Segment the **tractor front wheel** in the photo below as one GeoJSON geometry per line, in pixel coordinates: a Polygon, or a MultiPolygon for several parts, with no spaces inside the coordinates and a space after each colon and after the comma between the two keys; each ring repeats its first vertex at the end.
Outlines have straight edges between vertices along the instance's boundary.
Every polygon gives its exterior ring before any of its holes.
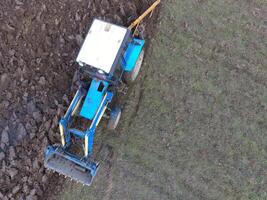
{"type": "Polygon", "coordinates": [[[124,80],[129,84],[134,82],[136,79],[140,71],[144,57],[144,49],[141,50],[143,51],[141,51],[134,67],[132,71],[130,72],[125,72],[124,76],[124,80]]]}
{"type": "Polygon", "coordinates": [[[115,107],[115,108],[111,110],[110,117],[108,123],[108,129],[113,130],[115,130],[118,125],[121,115],[121,109],[119,107],[115,107]]]}

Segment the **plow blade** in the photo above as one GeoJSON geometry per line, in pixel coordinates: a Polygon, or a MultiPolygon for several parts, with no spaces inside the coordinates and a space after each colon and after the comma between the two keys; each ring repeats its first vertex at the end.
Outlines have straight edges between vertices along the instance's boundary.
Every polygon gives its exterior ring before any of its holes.
{"type": "Polygon", "coordinates": [[[45,159],[44,166],[48,169],[55,171],[60,174],[70,178],[82,184],[90,186],[94,177],[95,176],[97,172],[98,166],[96,163],[92,162],[84,161],[78,158],[73,155],[66,153],[61,147],[57,147],[49,146],[46,151],[45,154],[45,159]]]}

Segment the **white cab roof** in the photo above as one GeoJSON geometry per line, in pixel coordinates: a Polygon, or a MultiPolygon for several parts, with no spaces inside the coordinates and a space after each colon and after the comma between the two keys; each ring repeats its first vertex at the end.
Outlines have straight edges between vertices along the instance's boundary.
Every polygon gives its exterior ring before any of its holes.
{"type": "Polygon", "coordinates": [[[81,64],[85,63],[86,64],[102,70],[109,74],[111,69],[125,37],[127,33],[127,28],[123,27],[99,20],[95,19],[88,33],[77,57],[76,61],[81,64]]]}

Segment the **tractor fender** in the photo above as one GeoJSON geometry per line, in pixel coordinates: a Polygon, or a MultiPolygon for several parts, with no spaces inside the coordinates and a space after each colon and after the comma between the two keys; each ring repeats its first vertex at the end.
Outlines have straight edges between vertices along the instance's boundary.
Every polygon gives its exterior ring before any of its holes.
{"type": "Polygon", "coordinates": [[[127,48],[122,58],[121,62],[121,66],[123,70],[127,72],[131,72],[133,69],[135,65],[142,50],[145,43],[145,40],[134,38],[133,39],[130,43],[129,43],[127,48]]]}

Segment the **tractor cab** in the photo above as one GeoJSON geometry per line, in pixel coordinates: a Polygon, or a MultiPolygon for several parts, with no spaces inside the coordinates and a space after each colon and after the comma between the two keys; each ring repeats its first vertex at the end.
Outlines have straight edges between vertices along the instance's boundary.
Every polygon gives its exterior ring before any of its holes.
{"type": "Polygon", "coordinates": [[[112,76],[122,57],[125,50],[126,46],[131,38],[131,30],[125,27],[123,27],[106,22],[96,19],[95,18],[77,57],[76,62],[82,67],[86,65],[91,67],[93,72],[94,71],[99,74],[105,73],[110,76],[112,76]]]}

